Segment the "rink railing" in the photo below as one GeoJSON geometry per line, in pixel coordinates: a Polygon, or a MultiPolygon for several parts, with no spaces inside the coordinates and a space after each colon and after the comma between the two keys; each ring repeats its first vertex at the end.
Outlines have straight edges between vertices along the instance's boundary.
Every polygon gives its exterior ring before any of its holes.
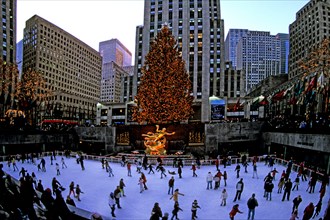
{"type": "MultiPolygon", "coordinates": [[[[88,160],[100,161],[104,159],[112,163],[121,163],[122,159],[122,155],[126,156],[126,161],[130,162],[133,166],[139,158],[142,162],[144,154],[118,154],[118,156],[100,156],[83,154],[84,158],[88,160]]],[[[172,155],[168,157],[164,156],[160,156],[164,165],[173,167],[174,158],[181,158],[184,166],[191,166],[193,163],[196,164],[196,159],[189,157],[185,155],[172,155]]],[[[83,209],[68,205],[69,210],[75,214],[76,218],[74,219],[90,219],[94,212],[88,211],[83,209]]],[[[200,159],[201,166],[215,166],[216,159],[210,159],[200,159]]],[[[247,161],[251,164],[256,157],[257,162],[265,162],[265,156],[254,156],[252,157],[247,157],[247,161]]],[[[290,161],[279,158],[275,158],[275,164],[282,165],[286,167],[290,161]]],[[[228,165],[241,163],[241,158],[232,158],[228,161],[228,165]]],[[[157,157],[153,156],[148,157],[148,162],[155,165],[157,162],[157,157]]],[[[292,171],[298,172],[300,165],[298,164],[292,164],[292,171]]],[[[7,162],[8,155],[6,156],[0,156],[0,162],[7,162]]],[[[44,152],[39,156],[51,156],[54,152],[44,152]]],[[[312,169],[306,167],[307,171],[306,175],[309,177],[313,171],[312,169]]],[[[56,151],[56,156],[61,156],[65,157],[64,152],[56,151]]],[[[316,171],[319,181],[322,177],[323,173],[316,171]]],[[[76,157],[76,153],[71,152],[70,157],[76,157]]],[[[101,217],[105,220],[111,219],[104,216],[101,217]]],[[[219,166],[223,166],[222,160],[221,158],[219,166]]],[[[18,180],[12,177],[12,178],[18,185],[18,180]]],[[[39,193],[39,199],[42,193],[39,193]]],[[[18,156],[16,155],[9,155],[12,156],[18,156]]],[[[282,172],[279,169],[278,172],[282,172]]]]}
{"type": "MultiPolygon", "coordinates": [[[[125,156],[127,161],[134,165],[139,158],[142,162],[144,155],[142,154],[128,154],[120,153],[116,156],[102,156],[83,154],[85,159],[89,160],[100,161],[105,158],[108,162],[115,163],[121,163],[123,154],[125,156]]],[[[187,155],[170,155],[166,156],[162,155],[158,156],[152,155],[148,155],[148,162],[155,165],[157,162],[157,157],[161,158],[164,165],[167,166],[173,166],[174,158],[178,159],[182,159],[183,166],[191,166],[193,163],[196,164],[196,159],[191,156],[187,155]]],[[[205,159],[201,159],[200,162],[202,166],[215,166],[216,159],[210,159],[206,157],[205,159]]],[[[252,162],[256,157],[257,162],[265,162],[265,156],[264,155],[260,156],[246,157],[250,166],[252,162]]],[[[280,158],[275,158],[275,163],[280,165],[287,166],[290,161],[280,158]]],[[[228,160],[228,165],[234,164],[241,163],[241,158],[235,157],[228,160]]],[[[292,164],[292,171],[298,172],[300,165],[298,164],[292,164]]],[[[51,156],[54,152],[42,152],[40,156],[51,156]]],[[[314,170],[310,168],[306,168],[307,176],[310,176],[313,171],[314,170]]],[[[65,153],[61,151],[56,151],[56,156],[65,156],[65,153]]],[[[5,162],[8,157],[9,156],[0,156],[0,162],[5,162]]],[[[69,157],[76,157],[77,152],[71,152],[69,157]]],[[[316,172],[319,178],[323,176],[323,173],[317,171],[316,172]]],[[[219,166],[223,165],[221,158],[219,166]]],[[[16,156],[15,154],[10,156],[16,156]]]]}

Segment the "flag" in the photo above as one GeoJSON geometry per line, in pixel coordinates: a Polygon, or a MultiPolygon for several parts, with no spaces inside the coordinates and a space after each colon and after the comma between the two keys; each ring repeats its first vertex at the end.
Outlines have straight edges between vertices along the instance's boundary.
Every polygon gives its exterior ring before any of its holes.
{"type": "Polygon", "coordinates": [[[298,105],[302,105],[304,102],[304,96],[302,96],[298,99],[296,104],[298,105]]]}
{"type": "Polygon", "coordinates": [[[313,78],[312,77],[308,85],[306,92],[309,92],[314,89],[312,88],[315,88],[316,84],[316,76],[317,78],[316,74],[313,78]]]}
{"type": "Polygon", "coordinates": [[[283,95],[284,98],[287,94],[288,93],[293,89],[294,85],[291,86],[285,90],[284,94],[283,95]]]}
{"type": "Polygon", "coordinates": [[[239,109],[240,105],[240,98],[238,98],[237,102],[234,107],[234,111],[237,111],[239,109]]]}
{"type": "Polygon", "coordinates": [[[279,101],[283,99],[285,95],[283,94],[285,94],[285,90],[283,90],[281,91],[276,93],[272,98],[273,101],[279,101]]]}
{"type": "Polygon", "coordinates": [[[292,97],[288,102],[289,105],[295,105],[297,103],[297,99],[294,97],[292,97]]]}
{"type": "Polygon", "coordinates": [[[267,99],[268,98],[264,98],[260,103],[259,101],[259,105],[268,105],[269,103],[267,99]]]}
{"type": "Polygon", "coordinates": [[[323,72],[322,72],[318,78],[317,81],[317,89],[318,93],[322,93],[322,92],[324,88],[325,80],[323,72]]]}
{"type": "Polygon", "coordinates": [[[305,88],[305,84],[307,83],[307,79],[306,77],[302,83],[299,84],[301,84],[299,90],[298,89],[298,94],[297,95],[303,94],[301,93],[304,92],[305,88]]]}
{"type": "Polygon", "coordinates": [[[300,85],[301,81],[299,79],[298,84],[297,82],[294,89],[294,93],[296,97],[297,96],[299,95],[300,85]]]}

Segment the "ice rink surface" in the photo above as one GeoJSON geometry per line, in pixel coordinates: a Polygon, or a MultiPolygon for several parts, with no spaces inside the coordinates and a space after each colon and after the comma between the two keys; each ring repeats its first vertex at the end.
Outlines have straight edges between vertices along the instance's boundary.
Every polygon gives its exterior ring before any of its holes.
{"type": "MultiPolygon", "coordinates": [[[[244,173],[244,168],[241,166],[240,178],[243,178],[244,188],[241,199],[233,203],[236,192],[235,186],[238,181],[235,170],[236,165],[234,164],[225,168],[221,164],[220,169],[222,173],[226,170],[228,174],[227,187],[224,187],[223,178],[221,181],[220,188],[216,190],[207,190],[206,177],[209,171],[213,175],[217,174],[215,165],[209,166],[204,165],[196,171],[198,177],[192,177],[192,173],[191,166],[184,166],[181,180],[177,174],[172,176],[175,178],[174,189],[178,189],[185,196],[179,196],[179,202],[180,206],[183,210],[178,213],[178,219],[191,219],[191,210],[192,202],[196,199],[201,208],[197,212],[198,219],[229,219],[229,214],[234,204],[239,204],[239,208],[244,214],[238,213],[234,219],[247,219],[248,211],[247,204],[247,200],[251,197],[252,193],[256,194],[259,205],[255,210],[255,219],[275,220],[290,219],[293,204],[292,201],[296,196],[301,195],[303,201],[301,203],[298,210],[299,212],[298,216],[302,219],[304,209],[312,201],[315,206],[319,199],[319,193],[321,182],[317,183],[314,194],[306,192],[308,185],[308,181],[304,182],[300,181],[299,190],[291,191],[290,201],[282,201],[283,192],[278,195],[278,181],[282,172],[286,167],[275,164],[274,168],[276,168],[279,172],[273,182],[275,186],[272,195],[272,200],[270,201],[263,197],[264,191],[264,178],[272,170],[261,161],[257,167],[259,178],[252,178],[252,164],[250,163],[248,167],[248,173],[244,173]],[[227,206],[220,206],[221,201],[220,199],[222,188],[226,188],[228,193],[227,206]]],[[[132,177],[127,177],[127,168],[122,166],[118,163],[110,163],[115,177],[109,177],[107,172],[102,167],[100,161],[84,160],[85,170],[83,171],[80,165],[76,163],[75,158],[65,158],[65,162],[68,168],[60,169],[61,175],[57,176],[56,173],[55,165],[50,165],[50,157],[45,157],[46,163],[46,172],[37,171],[37,166],[30,163],[26,163],[17,162],[18,168],[24,167],[30,174],[34,171],[38,179],[41,179],[45,189],[51,187],[52,178],[55,177],[67,189],[61,193],[65,199],[69,192],[69,185],[73,180],[75,184],[79,184],[83,192],[81,195],[81,202],[74,198],[77,207],[98,213],[111,219],[110,209],[108,205],[108,199],[110,192],[113,192],[122,177],[126,186],[124,189],[126,197],[121,197],[120,202],[123,209],[116,209],[115,213],[118,219],[149,219],[154,203],[158,201],[163,213],[168,212],[170,220],[174,204],[173,200],[170,200],[171,195],[168,195],[168,182],[171,176],[168,171],[177,171],[177,169],[170,166],[165,166],[167,177],[161,179],[161,173],[155,171],[155,174],[148,174],[148,170],[142,170],[146,175],[148,189],[141,194],[138,183],[140,174],[136,172],[136,166],[132,164],[132,177]]],[[[329,186],[327,186],[326,193],[323,199],[322,209],[319,216],[314,219],[318,219],[323,216],[329,200],[329,186]]],[[[19,172],[15,172],[4,163],[4,171],[19,179],[19,172]]],[[[53,164],[57,163],[61,166],[61,157],[57,156],[53,164]]],[[[293,182],[296,177],[297,173],[292,172],[290,177],[293,182]]]]}

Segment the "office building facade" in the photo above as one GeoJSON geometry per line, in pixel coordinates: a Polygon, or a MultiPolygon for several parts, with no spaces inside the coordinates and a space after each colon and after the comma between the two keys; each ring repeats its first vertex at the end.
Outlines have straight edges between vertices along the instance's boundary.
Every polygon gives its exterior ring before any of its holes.
{"type": "Polygon", "coordinates": [[[264,79],[272,75],[276,75],[280,73],[281,53],[281,49],[280,40],[276,38],[276,36],[270,34],[270,32],[258,31],[248,31],[246,35],[240,39],[237,45],[237,69],[245,69],[246,79],[246,90],[247,92],[264,79]]]}
{"type": "Polygon", "coordinates": [[[46,105],[52,110],[41,112],[38,117],[40,121],[45,118],[64,118],[77,120],[81,123],[94,123],[96,109],[96,105],[99,101],[100,97],[100,86],[101,78],[102,58],[98,52],[86,44],[62,29],[48,21],[36,15],[26,21],[26,25],[24,29],[23,48],[23,73],[30,68],[42,74],[46,82],[46,88],[52,90],[52,96],[46,105]]]}
{"type": "Polygon", "coordinates": [[[129,89],[129,77],[131,73],[131,69],[132,57],[131,52],[117,39],[113,39],[105,41],[99,43],[99,51],[102,57],[102,69],[101,92],[100,100],[102,103],[113,102],[122,102],[127,101],[128,97],[132,97],[132,89],[129,89]]]}
{"type": "Polygon", "coordinates": [[[288,60],[289,62],[289,48],[290,50],[289,43],[289,34],[279,33],[276,36],[276,38],[280,40],[281,49],[280,62],[280,73],[283,74],[288,74],[289,65],[288,60]]]}
{"type": "Polygon", "coordinates": [[[23,59],[23,40],[22,40],[18,42],[17,41],[16,48],[16,58],[17,66],[19,73],[19,78],[21,78],[22,71],[23,59]]]}
{"type": "Polygon", "coordinates": [[[0,33],[2,37],[0,41],[1,45],[0,50],[1,55],[1,59],[5,62],[14,64],[15,62],[16,64],[16,32],[17,4],[17,0],[3,0],[1,1],[2,5],[1,16],[2,20],[0,21],[1,25],[0,33]]]}
{"type": "Polygon", "coordinates": [[[244,36],[245,36],[248,31],[248,29],[229,29],[225,41],[225,58],[226,62],[229,61],[232,63],[232,68],[235,69],[236,69],[237,63],[237,55],[236,48],[237,50],[237,45],[240,39],[244,36]]]}
{"type": "MultiPolygon", "coordinates": [[[[223,97],[224,79],[224,29],[223,20],[221,20],[220,5],[220,1],[216,0],[146,0],[144,8],[144,22],[143,26],[138,26],[136,30],[136,37],[135,72],[133,81],[134,85],[139,85],[141,74],[141,68],[144,63],[144,59],[149,50],[150,43],[160,30],[164,24],[168,25],[178,43],[178,48],[181,53],[191,80],[192,84],[194,100],[201,103],[200,115],[202,123],[210,120],[210,115],[209,96],[213,96],[223,97]]],[[[137,90],[133,90],[133,97],[137,92],[137,90]]]]}
{"type": "Polygon", "coordinates": [[[310,52],[314,50],[321,43],[324,38],[329,38],[330,34],[330,0],[311,0],[302,8],[296,13],[296,18],[294,22],[289,26],[290,44],[289,65],[289,79],[291,79],[302,74],[300,70],[300,62],[303,62],[310,52]]]}

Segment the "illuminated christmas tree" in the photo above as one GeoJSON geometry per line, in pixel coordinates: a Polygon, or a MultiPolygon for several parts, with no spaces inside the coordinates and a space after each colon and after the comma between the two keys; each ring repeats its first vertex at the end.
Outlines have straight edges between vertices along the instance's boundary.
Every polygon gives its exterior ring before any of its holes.
{"type": "Polygon", "coordinates": [[[1,111],[0,117],[3,117],[8,109],[12,109],[14,104],[14,98],[17,87],[17,86],[19,79],[19,75],[17,67],[17,65],[12,64],[4,62],[1,58],[0,60],[0,107],[1,105],[0,113],[1,111]]]}
{"type": "Polygon", "coordinates": [[[46,87],[46,83],[44,78],[40,73],[30,69],[28,71],[22,74],[22,78],[17,85],[15,97],[17,101],[17,109],[23,110],[30,124],[34,123],[39,110],[40,110],[40,105],[49,98],[53,93],[46,87]]]}
{"type": "Polygon", "coordinates": [[[133,120],[142,123],[154,124],[163,123],[178,122],[186,120],[193,114],[192,105],[193,98],[191,94],[191,90],[192,86],[183,60],[177,47],[177,43],[167,25],[164,25],[156,37],[151,43],[149,52],[146,56],[144,65],[141,70],[142,72],[141,80],[135,100],[137,105],[133,112],[133,120]]]}

